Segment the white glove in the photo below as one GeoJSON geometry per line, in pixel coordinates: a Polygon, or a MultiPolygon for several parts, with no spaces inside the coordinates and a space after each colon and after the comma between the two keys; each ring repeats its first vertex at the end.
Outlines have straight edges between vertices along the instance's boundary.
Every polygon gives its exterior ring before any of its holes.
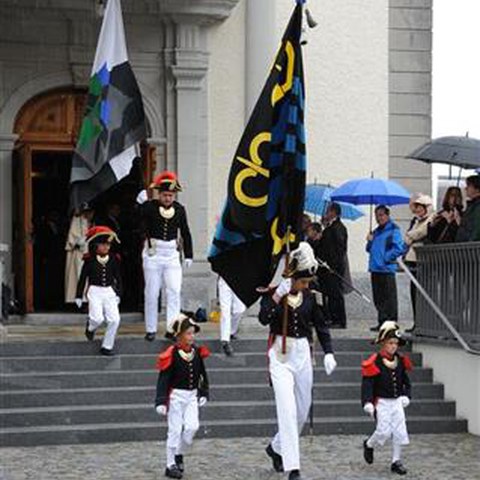
{"type": "Polygon", "coordinates": [[[208,398],[201,396],[203,397],[199,397],[198,402],[199,407],[201,407],[205,406],[208,400],[206,399],[208,398]]]}
{"type": "Polygon", "coordinates": [[[118,306],[121,302],[121,298],[118,296],[116,296],[116,301],[118,306]]]}
{"type": "Polygon", "coordinates": [[[148,199],[147,191],[144,189],[138,194],[136,198],[136,202],[139,204],[141,204],[145,203],[148,199]]]}
{"type": "Polygon", "coordinates": [[[185,268],[189,269],[192,266],[193,260],[189,258],[187,258],[184,260],[184,264],[185,268]]]}
{"type": "Polygon", "coordinates": [[[292,281],[290,278],[286,278],[281,281],[281,282],[276,289],[275,293],[279,298],[283,298],[285,295],[289,294],[292,288],[292,281]]]}
{"type": "Polygon", "coordinates": [[[75,303],[78,309],[81,309],[82,307],[82,303],[83,303],[81,298],[76,298],[75,301],[75,303]]]}
{"type": "Polygon", "coordinates": [[[410,399],[406,396],[403,396],[399,397],[401,404],[404,409],[408,407],[410,404],[410,399]]]}
{"type": "Polygon", "coordinates": [[[335,369],[337,365],[337,363],[333,354],[331,353],[326,353],[324,357],[324,367],[327,375],[331,375],[335,369]]]}
{"type": "Polygon", "coordinates": [[[167,414],[167,409],[166,405],[159,405],[156,407],[156,411],[158,415],[162,416],[166,416],[167,414]]]}
{"type": "Polygon", "coordinates": [[[373,418],[374,417],[375,409],[374,405],[371,403],[366,403],[363,408],[364,412],[373,418]]]}

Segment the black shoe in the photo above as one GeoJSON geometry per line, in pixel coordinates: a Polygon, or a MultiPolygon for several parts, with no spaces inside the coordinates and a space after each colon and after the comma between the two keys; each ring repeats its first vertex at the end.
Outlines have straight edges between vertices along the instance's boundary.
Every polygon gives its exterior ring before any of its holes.
{"type": "Polygon", "coordinates": [[[184,471],[184,464],[183,455],[175,455],[174,460],[175,458],[175,463],[179,470],[183,473],[184,471]]]}
{"type": "Polygon", "coordinates": [[[175,335],[172,333],[168,331],[165,334],[164,338],[170,341],[175,341],[176,339],[175,335]]]}
{"type": "Polygon", "coordinates": [[[183,474],[180,470],[177,465],[173,465],[172,467],[167,467],[165,471],[165,476],[169,478],[180,479],[182,479],[183,475],[183,474]]]}
{"type": "Polygon", "coordinates": [[[238,334],[233,334],[230,336],[230,340],[232,341],[236,341],[240,339],[239,338],[238,334]]]}
{"type": "Polygon", "coordinates": [[[85,328],[85,337],[86,337],[88,341],[93,341],[95,336],[95,329],[94,331],[90,331],[88,327],[89,327],[89,321],[87,320],[85,328]]]}
{"type": "Polygon", "coordinates": [[[370,331],[374,332],[378,332],[380,330],[380,326],[378,325],[375,326],[370,328],[370,331]]]}
{"type": "Polygon", "coordinates": [[[405,330],[406,333],[413,333],[415,331],[416,327],[415,323],[413,326],[405,330]]]}
{"type": "Polygon", "coordinates": [[[225,341],[223,342],[222,343],[222,348],[226,356],[230,357],[233,356],[233,350],[230,343],[225,341]]]}
{"type": "Polygon", "coordinates": [[[288,480],[301,480],[302,478],[299,470],[292,470],[289,475],[288,480]]]}
{"type": "Polygon", "coordinates": [[[100,350],[101,355],[106,356],[113,356],[115,355],[113,349],[110,349],[102,347],[100,350]]]}
{"type": "Polygon", "coordinates": [[[372,464],[374,460],[374,449],[370,447],[368,447],[367,442],[367,440],[364,440],[363,445],[363,452],[364,458],[367,464],[372,464]]]}
{"type": "Polygon", "coordinates": [[[270,443],[266,449],[266,451],[267,455],[271,458],[272,462],[273,469],[277,472],[284,472],[282,456],[277,453],[273,450],[273,448],[271,444],[270,443]]]}
{"type": "Polygon", "coordinates": [[[144,338],[147,341],[151,342],[155,340],[156,334],[153,332],[147,332],[144,338]]]}
{"type": "Polygon", "coordinates": [[[406,475],[407,473],[407,469],[402,465],[401,461],[395,461],[391,466],[391,471],[392,473],[396,473],[400,475],[406,475]]]}

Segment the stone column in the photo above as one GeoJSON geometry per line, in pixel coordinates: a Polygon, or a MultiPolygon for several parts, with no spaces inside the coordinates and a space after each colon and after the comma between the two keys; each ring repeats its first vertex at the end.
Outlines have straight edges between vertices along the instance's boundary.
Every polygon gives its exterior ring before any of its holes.
{"type": "MultiPolygon", "coordinates": [[[[0,203],[2,206],[2,214],[0,218],[0,242],[9,246],[11,253],[12,235],[12,204],[13,200],[12,195],[12,153],[17,136],[12,134],[0,134],[0,203]]],[[[9,279],[11,268],[11,255],[5,255],[5,278],[9,279]]]]}
{"type": "Polygon", "coordinates": [[[205,261],[208,243],[208,133],[207,87],[205,80],[207,72],[207,55],[202,47],[204,33],[201,26],[195,24],[181,23],[176,25],[175,59],[171,69],[175,82],[177,110],[176,127],[176,145],[177,169],[180,181],[184,187],[184,191],[180,195],[180,201],[186,205],[194,243],[194,256],[197,261],[205,261]]]}
{"type": "Polygon", "coordinates": [[[278,41],[275,28],[276,18],[276,13],[275,0],[247,0],[246,13],[246,119],[247,121],[262,89],[278,45],[278,41]]]}

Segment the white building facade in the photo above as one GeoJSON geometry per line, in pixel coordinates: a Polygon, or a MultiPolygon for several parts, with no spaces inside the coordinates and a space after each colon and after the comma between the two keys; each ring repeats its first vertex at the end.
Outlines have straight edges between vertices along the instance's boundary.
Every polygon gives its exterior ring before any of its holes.
{"type": "MultiPolygon", "coordinates": [[[[122,0],[130,60],[141,89],[150,130],[149,145],[153,146],[153,170],[168,168],[177,171],[185,189],[179,200],[187,206],[194,242],[195,264],[187,279],[185,296],[198,300],[212,295],[211,278],[206,257],[216,220],[225,199],[227,177],[233,155],[247,119],[263,83],[294,4],[294,0],[122,0]]],[[[319,0],[308,2],[319,26],[307,32],[308,43],[304,49],[307,87],[308,181],[337,185],[350,178],[374,175],[396,179],[412,191],[431,192],[429,167],[403,159],[408,152],[431,137],[431,0],[319,0]]],[[[16,217],[32,213],[36,195],[25,168],[25,149],[31,152],[50,148],[70,152],[75,140],[75,127],[81,114],[60,101],[87,87],[100,21],[95,0],[5,0],[0,3],[0,242],[12,246],[13,239],[27,251],[31,229],[27,218],[22,222],[16,217]],[[48,97],[51,106],[40,104],[48,97]]],[[[368,218],[348,224],[350,236],[350,260],[353,271],[365,271],[364,241],[368,226],[368,218]]],[[[6,261],[7,278],[32,276],[32,255],[17,252],[17,262],[6,261]]],[[[404,221],[408,215],[400,209],[398,215],[404,221]]]]}

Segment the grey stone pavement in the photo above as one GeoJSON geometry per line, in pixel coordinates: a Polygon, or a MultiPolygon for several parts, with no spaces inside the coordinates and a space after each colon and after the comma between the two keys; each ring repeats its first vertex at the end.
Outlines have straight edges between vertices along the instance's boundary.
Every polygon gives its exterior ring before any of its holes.
{"type": "MultiPolygon", "coordinates": [[[[157,480],[163,478],[165,442],[144,442],[97,445],[52,446],[28,448],[10,448],[0,449],[0,480],[157,480]]],[[[263,450],[269,440],[258,438],[236,439],[207,439],[195,441],[191,452],[186,458],[185,480],[282,480],[287,476],[274,473],[263,450]]],[[[365,465],[362,456],[362,436],[318,436],[302,438],[302,469],[306,480],[380,480],[397,478],[390,471],[390,445],[377,450],[374,465],[365,465]]],[[[464,434],[444,435],[411,435],[411,445],[404,448],[404,464],[409,470],[406,479],[431,480],[480,480],[480,437],[464,434]]]]}

